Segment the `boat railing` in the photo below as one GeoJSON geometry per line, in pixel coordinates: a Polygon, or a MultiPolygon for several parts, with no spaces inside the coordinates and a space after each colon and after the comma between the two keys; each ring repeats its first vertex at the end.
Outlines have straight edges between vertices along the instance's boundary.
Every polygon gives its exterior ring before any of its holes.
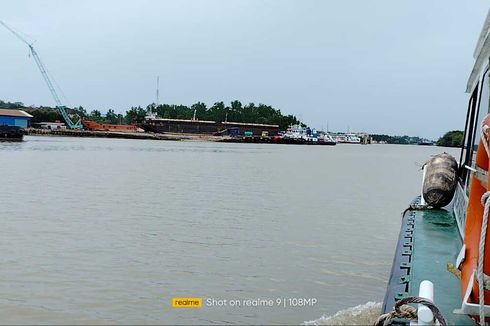
{"type": "Polygon", "coordinates": [[[468,202],[468,198],[463,188],[458,181],[457,185],[453,200],[453,211],[462,240],[464,237],[464,233],[466,221],[466,215],[468,202]]]}

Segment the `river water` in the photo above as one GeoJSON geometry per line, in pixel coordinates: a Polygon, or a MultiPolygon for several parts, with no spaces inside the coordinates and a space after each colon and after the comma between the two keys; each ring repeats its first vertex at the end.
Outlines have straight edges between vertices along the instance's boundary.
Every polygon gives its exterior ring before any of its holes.
{"type": "MultiPolygon", "coordinates": [[[[323,322],[338,311],[369,302],[382,302],[399,231],[401,213],[420,190],[420,165],[432,155],[444,151],[459,157],[457,150],[418,146],[368,145],[309,146],[103,139],[27,136],[23,143],[0,143],[1,194],[0,263],[0,322],[5,323],[49,323],[238,324],[300,324],[308,321],[323,322]],[[172,308],[173,297],[196,297],[204,299],[201,309],[172,308]]],[[[379,304],[368,303],[366,307],[379,309],[379,304]]]]}

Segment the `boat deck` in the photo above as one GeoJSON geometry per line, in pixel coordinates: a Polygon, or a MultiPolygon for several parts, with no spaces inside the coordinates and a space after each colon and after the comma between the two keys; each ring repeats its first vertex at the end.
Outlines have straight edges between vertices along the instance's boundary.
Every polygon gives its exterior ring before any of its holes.
{"type": "MultiPolygon", "coordinates": [[[[434,210],[414,210],[405,212],[402,221],[402,226],[386,295],[383,308],[384,312],[388,312],[392,310],[396,301],[407,296],[418,296],[420,281],[429,280],[434,283],[434,301],[450,325],[473,325],[477,324],[468,316],[454,314],[453,310],[461,307],[461,301],[460,280],[455,276],[447,271],[447,263],[454,263],[462,245],[456,221],[452,213],[446,210],[434,210]]],[[[401,319],[400,324],[405,323],[401,319]]],[[[419,199],[413,202],[418,203],[419,199]]]]}

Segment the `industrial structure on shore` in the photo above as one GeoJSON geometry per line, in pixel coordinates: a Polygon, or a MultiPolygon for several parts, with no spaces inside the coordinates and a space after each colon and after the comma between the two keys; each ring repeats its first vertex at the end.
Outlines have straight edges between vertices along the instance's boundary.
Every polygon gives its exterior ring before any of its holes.
{"type": "Polygon", "coordinates": [[[25,133],[25,129],[30,125],[30,120],[33,116],[21,110],[4,109],[0,109],[0,140],[22,140],[25,133]]]}
{"type": "MultiPolygon", "coordinates": [[[[170,133],[224,134],[230,131],[239,134],[258,134],[262,135],[273,136],[277,134],[279,130],[279,125],[271,125],[247,123],[229,122],[203,121],[197,120],[194,115],[193,120],[186,120],[149,118],[140,126],[146,131],[161,133],[165,132],[170,133]]],[[[87,129],[93,131],[106,131],[125,132],[132,133],[140,131],[137,125],[127,125],[105,124],[94,121],[84,120],[79,117],[75,117],[76,123],[71,119],[75,118],[67,113],[65,105],[63,105],[52,80],[32,43],[30,43],[16,31],[1,20],[0,24],[25,44],[27,45],[32,56],[56,104],[57,109],[63,118],[68,129],[87,129]]],[[[44,124],[39,127],[49,127],[51,130],[51,125],[44,124]]],[[[159,90],[157,85],[157,103],[159,90]]],[[[61,129],[63,126],[56,126],[56,129],[61,129]]]]}
{"type": "Polygon", "coordinates": [[[0,125],[4,125],[15,126],[23,128],[27,128],[29,126],[30,122],[30,121],[33,116],[22,110],[8,109],[0,109],[0,125]]]}

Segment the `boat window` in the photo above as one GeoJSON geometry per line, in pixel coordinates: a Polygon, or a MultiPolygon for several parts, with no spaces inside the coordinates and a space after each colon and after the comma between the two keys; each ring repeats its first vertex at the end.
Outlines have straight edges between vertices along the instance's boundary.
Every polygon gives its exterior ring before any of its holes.
{"type": "MultiPolygon", "coordinates": [[[[466,160],[465,158],[466,165],[474,167],[475,164],[477,148],[481,138],[481,129],[483,120],[489,112],[490,88],[488,66],[483,75],[480,89],[476,87],[472,95],[471,102],[471,111],[467,133],[468,137],[465,141],[467,145],[466,150],[466,160]]],[[[471,174],[463,170],[466,189],[467,193],[469,191],[470,179],[471,174]]]]}
{"type": "Polygon", "coordinates": [[[473,151],[473,155],[476,156],[476,150],[481,139],[482,125],[483,120],[489,112],[489,101],[490,91],[489,76],[488,67],[484,75],[483,82],[480,92],[480,98],[478,108],[478,118],[477,118],[474,132],[473,151]]]}
{"type": "Polygon", "coordinates": [[[472,142],[473,126],[476,104],[476,100],[478,93],[478,84],[474,90],[468,102],[468,106],[467,110],[466,121],[464,132],[464,139],[461,150],[460,159],[460,175],[461,181],[465,181],[468,174],[468,170],[463,166],[467,165],[471,165],[469,153],[470,152],[469,148],[470,148],[472,142]]]}

